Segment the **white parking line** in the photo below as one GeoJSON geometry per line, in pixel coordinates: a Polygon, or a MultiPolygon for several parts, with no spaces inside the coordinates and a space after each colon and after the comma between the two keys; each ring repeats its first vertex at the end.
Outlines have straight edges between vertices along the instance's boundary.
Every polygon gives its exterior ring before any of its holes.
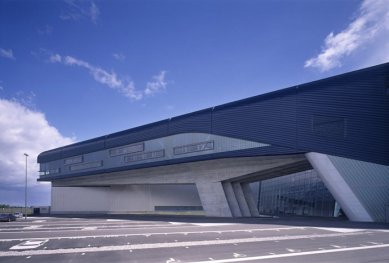
{"type": "Polygon", "coordinates": [[[384,248],[389,247],[389,244],[384,244],[382,245],[378,245],[359,247],[353,247],[337,249],[320,250],[301,252],[296,253],[292,253],[273,255],[268,255],[252,257],[240,258],[234,258],[218,260],[208,261],[203,261],[191,262],[194,263],[225,263],[234,262],[251,261],[267,259],[283,258],[301,256],[310,255],[321,254],[332,253],[336,253],[350,251],[362,250],[378,248],[384,248]]]}
{"type": "Polygon", "coordinates": [[[85,227],[80,230],[83,230],[84,231],[97,230],[97,227],[85,227]]]}
{"type": "Polygon", "coordinates": [[[201,226],[212,226],[210,227],[217,226],[221,226],[236,225],[233,223],[191,223],[192,225],[201,226]]]}
{"type": "MultiPolygon", "coordinates": [[[[195,234],[218,233],[218,234],[225,233],[247,232],[247,229],[238,229],[236,230],[222,230],[188,231],[163,232],[135,233],[137,234],[120,234],[98,235],[83,235],[81,236],[79,230],[77,236],[65,236],[47,237],[43,237],[46,239],[52,240],[63,239],[81,239],[92,238],[105,237],[103,238],[110,237],[125,237],[129,236],[160,235],[169,235],[184,234],[182,235],[195,234]]],[[[268,228],[250,229],[254,232],[271,231],[275,231],[280,229],[285,230],[293,230],[298,229],[303,230],[307,229],[304,227],[285,227],[281,228],[268,228]]],[[[23,240],[27,238],[10,238],[8,239],[0,239],[0,242],[13,241],[23,240]]],[[[29,238],[27,239],[31,240],[39,240],[43,238],[29,238]]],[[[52,232],[50,231],[35,231],[32,233],[48,232],[52,232]]],[[[158,229],[163,229],[167,228],[170,229],[174,227],[161,227],[158,229]]],[[[19,232],[6,232],[9,233],[21,233],[19,232]]],[[[144,228],[136,228],[137,230],[144,228]]],[[[194,227],[196,226],[191,226],[194,227]]]]}
{"type": "Polygon", "coordinates": [[[36,229],[42,227],[42,225],[30,225],[32,226],[24,227],[23,228],[24,230],[28,230],[31,229],[29,230],[36,229]]]}
{"type": "Polygon", "coordinates": [[[20,231],[14,231],[17,230],[23,230],[23,232],[23,233],[27,233],[24,230],[33,230],[35,231],[31,231],[34,233],[39,233],[48,232],[52,233],[54,231],[60,231],[62,232],[63,230],[70,231],[77,231],[86,229],[87,230],[105,230],[138,229],[146,229],[163,227],[168,228],[174,228],[174,226],[166,224],[156,225],[149,225],[145,224],[147,225],[119,225],[97,226],[84,226],[64,227],[60,226],[56,227],[40,227],[39,230],[35,230],[36,229],[37,228],[8,228],[0,229],[0,232],[5,233],[20,233],[20,231]],[[8,231],[11,230],[13,231],[8,231]]]}
{"type": "Polygon", "coordinates": [[[367,229],[361,229],[345,228],[338,228],[322,227],[314,227],[317,229],[325,230],[334,232],[343,233],[347,233],[360,231],[364,231],[367,229]]]}
{"type": "MultiPolygon", "coordinates": [[[[239,243],[247,243],[262,242],[276,240],[292,240],[307,239],[311,237],[322,238],[344,236],[349,236],[362,235],[367,233],[365,232],[359,232],[357,233],[347,233],[339,234],[341,233],[327,234],[306,235],[286,236],[275,236],[260,238],[246,238],[223,240],[212,240],[198,241],[178,242],[162,243],[140,244],[126,245],[110,246],[92,247],[76,248],[72,248],[48,250],[42,250],[12,251],[0,252],[0,257],[39,255],[67,254],[80,253],[103,252],[113,251],[134,250],[152,249],[161,248],[173,248],[190,246],[200,246],[221,245],[239,243]]],[[[376,245],[377,248],[383,245],[376,245]]]]}
{"type": "Polygon", "coordinates": [[[47,240],[38,240],[32,241],[28,240],[28,241],[23,242],[20,244],[14,246],[9,249],[12,250],[19,250],[34,249],[42,245],[47,242],[49,241],[47,240]]]}

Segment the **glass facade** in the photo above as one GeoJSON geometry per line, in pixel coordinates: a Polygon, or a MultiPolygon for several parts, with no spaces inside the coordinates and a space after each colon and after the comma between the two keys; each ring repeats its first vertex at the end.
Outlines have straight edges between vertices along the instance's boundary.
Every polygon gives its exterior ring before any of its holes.
{"type": "Polygon", "coordinates": [[[304,172],[288,175],[259,182],[258,207],[260,214],[269,215],[296,215],[313,216],[334,217],[335,201],[331,194],[314,170],[310,170],[304,172]]]}

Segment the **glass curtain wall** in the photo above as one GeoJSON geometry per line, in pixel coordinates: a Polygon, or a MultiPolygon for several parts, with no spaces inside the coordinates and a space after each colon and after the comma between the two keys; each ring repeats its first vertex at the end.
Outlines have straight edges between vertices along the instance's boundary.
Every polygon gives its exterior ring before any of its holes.
{"type": "Polygon", "coordinates": [[[270,179],[259,182],[258,207],[260,213],[267,215],[298,215],[311,216],[334,217],[335,201],[334,199],[317,174],[314,170],[310,170],[303,172],[289,175],[270,179]]]}

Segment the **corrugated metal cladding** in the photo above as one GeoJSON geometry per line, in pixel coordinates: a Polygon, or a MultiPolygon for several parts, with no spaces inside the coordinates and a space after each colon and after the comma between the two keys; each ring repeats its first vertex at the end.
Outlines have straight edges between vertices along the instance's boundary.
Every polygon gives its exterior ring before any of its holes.
{"type": "Polygon", "coordinates": [[[106,144],[105,145],[106,148],[110,148],[142,141],[147,140],[156,139],[156,138],[168,136],[168,128],[169,120],[164,120],[159,122],[143,126],[133,129],[118,133],[107,136],[105,140],[106,144]]]}
{"type": "Polygon", "coordinates": [[[176,117],[171,119],[169,123],[169,134],[172,135],[182,133],[190,133],[194,132],[205,133],[212,133],[212,107],[204,110],[176,117]]]}
{"type": "MultiPolygon", "coordinates": [[[[381,65],[273,92],[230,103],[154,123],[59,149],[42,153],[38,158],[38,163],[46,162],[87,152],[93,149],[110,148],[131,143],[163,137],[175,134],[189,132],[197,132],[208,133],[290,148],[295,152],[311,151],[381,164],[389,165],[389,63],[381,65]]],[[[270,155],[279,153],[275,152],[265,153],[270,155]]]]}
{"type": "Polygon", "coordinates": [[[215,109],[213,113],[213,133],[219,135],[241,138],[248,140],[289,147],[296,148],[296,129],[295,94],[286,94],[271,99],[254,102],[247,104],[242,104],[227,108],[215,109]]]}
{"type": "Polygon", "coordinates": [[[88,142],[84,144],[79,145],[75,145],[63,148],[61,152],[61,157],[63,158],[72,157],[70,156],[80,155],[91,152],[102,150],[104,149],[104,140],[103,138],[101,139],[96,141],[88,142]]]}
{"type": "MultiPolygon", "coordinates": [[[[297,148],[360,160],[384,164],[389,164],[389,96],[385,95],[386,82],[389,76],[389,63],[375,68],[341,76],[300,86],[297,98],[297,120],[298,144],[297,148]],[[329,131],[325,134],[316,133],[313,124],[315,116],[323,116],[334,119],[333,124],[341,119],[345,120],[343,133],[329,131]]],[[[339,124],[336,128],[340,128],[339,124]]]]}

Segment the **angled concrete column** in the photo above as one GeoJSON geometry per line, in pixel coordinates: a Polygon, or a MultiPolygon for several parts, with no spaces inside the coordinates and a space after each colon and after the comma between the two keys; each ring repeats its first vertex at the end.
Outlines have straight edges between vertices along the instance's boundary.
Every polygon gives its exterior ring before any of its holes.
{"type": "Polygon", "coordinates": [[[232,217],[232,214],[221,182],[197,182],[196,185],[202,205],[206,216],[221,217],[232,217]]]}
{"type": "Polygon", "coordinates": [[[309,161],[321,178],[324,183],[335,199],[340,205],[343,210],[351,221],[371,222],[374,221],[373,219],[350,187],[346,182],[339,171],[336,168],[327,155],[318,153],[311,152],[306,154],[306,156],[309,161]]]}
{"type": "Polygon", "coordinates": [[[225,194],[230,208],[233,216],[236,217],[242,217],[242,214],[237,200],[235,196],[235,195],[231,182],[224,182],[222,183],[225,194]]]}
{"type": "Polygon", "coordinates": [[[245,198],[251,214],[251,216],[255,217],[259,217],[259,212],[257,208],[257,203],[255,200],[254,196],[250,187],[249,183],[243,183],[241,184],[244,195],[245,198]]]}
{"type": "Polygon", "coordinates": [[[239,207],[243,217],[251,217],[251,215],[250,210],[244,195],[242,188],[241,183],[237,182],[233,182],[232,185],[232,187],[234,191],[236,199],[239,205],[239,207]]]}

